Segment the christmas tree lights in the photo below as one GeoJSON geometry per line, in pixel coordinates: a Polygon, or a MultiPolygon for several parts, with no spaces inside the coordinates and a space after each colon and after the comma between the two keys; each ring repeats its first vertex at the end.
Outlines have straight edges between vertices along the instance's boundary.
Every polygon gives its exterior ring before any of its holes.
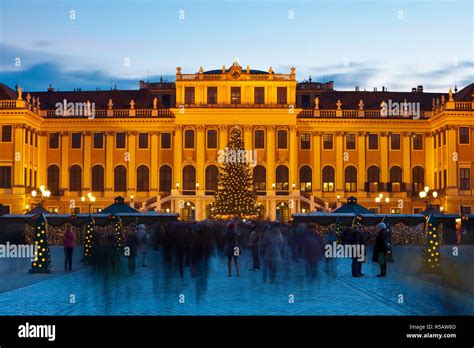
{"type": "Polygon", "coordinates": [[[114,232],[115,242],[115,246],[117,250],[121,250],[123,246],[124,242],[124,236],[122,222],[121,218],[118,216],[114,216],[113,218],[114,232]]]}
{"type": "Polygon", "coordinates": [[[435,273],[440,271],[440,242],[441,241],[439,229],[440,222],[432,218],[427,216],[425,242],[422,254],[422,269],[427,272],[431,272],[435,273]]]}
{"type": "Polygon", "coordinates": [[[35,219],[34,236],[34,243],[36,248],[35,253],[35,259],[32,263],[32,267],[28,273],[49,273],[51,272],[50,268],[51,264],[50,249],[47,236],[47,221],[43,213],[35,219]]]}
{"type": "Polygon", "coordinates": [[[94,225],[94,221],[91,216],[87,223],[85,229],[85,241],[84,246],[83,261],[88,260],[92,257],[93,239],[94,225]]]}
{"type": "Polygon", "coordinates": [[[216,216],[224,218],[232,217],[247,218],[257,216],[258,212],[253,179],[248,159],[244,154],[246,154],[241,135],[241,131],[238,126],[234,126],[230,133],[230,139],[227,145],[227,151],[234,156],[226,159],[219,169],[218,182],[218,187],[215,198],[214,208],[214,212],[216,216]]]}

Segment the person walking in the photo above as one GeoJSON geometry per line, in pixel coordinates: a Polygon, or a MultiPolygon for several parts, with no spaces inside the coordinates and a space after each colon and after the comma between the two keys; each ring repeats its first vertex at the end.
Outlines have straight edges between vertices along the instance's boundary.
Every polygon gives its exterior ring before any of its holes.
{"type": "Polygon", "coordinates": [[[138,227],[137,235],[138,243],[138,247],[137,249],[139,257],[139,261],[141,258],[141,266],[143,267],[147,267],[146,262],[146,258],[149,246],[149,236],[146,230],[146,228],[144,224],[140,224],[138,227]]]}
{"type": "Polygon", "coordinates": [[[259,255],[260,239],[260,234],[259,227],[254,223],[252,223],[252,229],[250,234],[249,237],[248,245],[251,251],[253,260],[253,266],[252,270],[255,271],[260,269],[260,259],[259,255]]]}
{"type": "Polygon", "coordinates": [[[71,225],[67,225],[66,230],[64,237],[64,249],[65,257],[64,268],[66,272],[71,271],[72,267],[72,259],[74,247],[74,235],[72,231],[72,227],[71,225]]]}
{"type": "Polygon", "coordinates": [[[237,231],[233,222],[232,222],[227,226],[226,239],[226,246],[225,253],[227,257],[228,261],[228,276],[231,277],[232,275],[232,260],[234,260],[235,267],[237,276],[240,276],[238,258],[240,256],[239,237],[238,231],[237,231]]]}
{"type": "Polygon", "coordinates": [[[128,265],[129,269],[132,274],[135,273],[136,267],[136,261],[138,242],[137,234],[133,232],[127,236],[125,243],[125,255],[128,259],[128,265]]]}
{"type": "Polygon", "coordinates": [[[352,277],[360,277],[365,275],[362,272],[362,264],[365,260],[365,240],[359,228],[360,227],[354,227],[352,231],[352,239],[351,243],[356,247],[352,249],[357,252],[361,251],[362,255],[356,254],[358,255],[352,255],[352,277]]]}
{"type": "Polygon", "coordinates": [[[264,246],[264,273],[263,275],[265,283],[268,279],[272,283],[274,283],[276,279],[278,262],[280,262],[283,252],[283,239],[282,235],[278,226],[273,226],[269,231],[263,242],[264,246]]]}
{"type": "Polygon", "coordinates": [[[373,262],[377,262],[380,266],[380,274],[376,277],[385,277],[387,270],[387,255],[388,251],[387,240],[387,228],[385,223],[382,222],[376,225],[377,236],[375,242],[372,260],[373,262]]]}

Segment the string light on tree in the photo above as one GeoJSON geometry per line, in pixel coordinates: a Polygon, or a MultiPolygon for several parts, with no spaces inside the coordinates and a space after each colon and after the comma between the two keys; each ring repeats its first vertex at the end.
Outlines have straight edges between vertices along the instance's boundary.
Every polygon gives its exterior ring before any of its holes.
{"type": "Polygon", "coordinates": [[[122,222],[121,218],[118,216],[114,216],[113,221],[114,226],[115,246],[117,250],[121,250],[123,246],[124,240],[124,236],[122,222]]]}
{"type": "Polygon", "coordinates": [[[429,216],[427,220],[426,237],[425,244],[423,249],[422,258],[422,269],[428,272],[439,272],[440,268],[440,252],[439,254],[441,237],[440,239],[439,227],[440,223],[433,219],[429,216]]]}
{"type": "Polygon", "coordinates": [[[85,229],[85,238],[84,247],[83,260],[89,260],[92,256],[93,239],[94,225],[94,221],[91,216],[87,223],[85,229]]]}
{"type": "Polygon", "coordinates": [[[336,233],[337,243],[341,243],[342,242],[341,237],[342,239],[342,230],[343,228],[341,220],[338,218],[336,221],[336,233]]]}
{"type": "Polygon", "coordinates": [[[43,213],[37,217],[35,221],[34,232],[34,243],[36,247],[35,255],[35,259],[32,263],[32,267],[29,272],[32,273],[49,273],[51,272],[50,268],[51,264],[50,249],[47,236],[47,221],[43,213]]]}
{"type": "Polygon", "coordinates": [[[238,126],[234,126],[231,130],[230,135],[230,139],[227,145],[228,152],[236,155],[235,160],[225,160],[219,169],[218,182],[218,188],[216,193],[214,206],[216,216],[223,217],[232,217],[247,218],[257,216],[258,212],[253,177],[248,160],[244,155],[240,156],[239,154],[246,154],[241,134],[241,130],[238,126]]]}

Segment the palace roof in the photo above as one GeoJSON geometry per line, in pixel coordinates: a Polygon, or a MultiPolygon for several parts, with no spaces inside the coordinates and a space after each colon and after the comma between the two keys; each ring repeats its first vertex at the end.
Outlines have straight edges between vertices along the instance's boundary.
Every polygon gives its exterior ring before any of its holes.
{"type": "MultiPolygon", "coordinates": [[[[135,109],[149,109],[153,107],[153,100],[155,97],[150,90],[143,89],[139,90],[109,90],[87,91],[58,91],[36,92],[23,92],[23,99],[28,93],[36,98],[40,97],[40,105],[42,109],[54,109],[57,102],[63,103],[65,98],[69,104],[69,102],[78,103],[84,103],[88,101],[95,104],[95,109],[107,109],[108,107],[109,99],[111,99],[113,104],[113,109],[129,109],[131,100],[133,99],[135,109]]],[[[160,103],[158,99],[158,103],[157,107],[160,108],[160,103]]]]}
{"type": "Polygon", "coordinates": [[[0,100],[6,100],[17,99],[17,92],[12,89],[4,84],[2,83],[0,83],[0,100]]]}

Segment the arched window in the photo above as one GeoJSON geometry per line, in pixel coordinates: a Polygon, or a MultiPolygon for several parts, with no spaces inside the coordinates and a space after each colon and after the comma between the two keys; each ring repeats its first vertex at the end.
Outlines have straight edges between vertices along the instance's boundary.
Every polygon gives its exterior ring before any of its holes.
{"type": "Polygon", "coordinates": [[[142,192],[149,191],[149,171],[148,167],[144,165],[140,165],[137,169],[137,190],[138,192],[142,192]]]}
{"type": "Polygon", "coordinates": [[[367,171],[368,184],[368,188],[369,192],[377,192],[379,191],[380,173],[380,169],[376,166],[370,166],[367,171]]]}
{"type": "Polygon", "coordinates": [[[312,190],[312,168],[306,165],[300,168],[299,177],[300,175],[300,191],[303,192],[311,192],[312,190]]]}
{"type": "Polygon", "coordinates": [[[78,165],[74,165],[70,167],[69,180],[69,190],[72,191],[82,191],[82,170],[80,166],[78,165]]]}
{"type": "Polygon", "coordinates": [[[104,168],[100,165],[96,165],[92,167],[92,191],[104,191],[104,168]]]}
{"type": "Polygon", "coordinates": [[[353,166],[347,166],[345,170],[345,191],[348,192],[356,192],[357,190],[357,169],[353,166]]]}
{"type": "Polygon", "coordinates": [[[126,191],[126,186],[127,188],[126,182],[127,178],[125,177],[127,176],[125,167],[121,165],[118,166],[114,168],[114,191],[126,191]]]}
{"type": "Polygon", "coordinates": [[[159,173],[160,179],[160,185],[159,190],[162,191],[171,191],[172,185],[172,171],[171,167],[167,165],[163,165],[160,169],[159,173]]]}
{"type": "Polygon", "coordinates": [[[51,193],[54,197],[55,196],[59,195],[60,187],[59,183],[60,177],[60,170],[58,166],[56,165],[51,165],[48,167],[47,174],[47,188],[51,193]]]}
{"type": "Polygon", "coordinates": [[[194,167],[190,165],[188,165],[183,168],[183,190],[188,191],[194,191],[196,188],[196,172],[194,167]]]}
{"type": "Polygon", "coordinates": [[[276,172],[276,190],[283,191],[287,191],[289,188],[289,171],[287,167],[282,165],[281,165],[277,167],[276,172]]]}
{"type": "Polygon", "coordinates": [[[218,173],[218,169],[215,165],[211,165],[206,168],[206,182],[205,189],[208,191],[217,191],[218,173]]]}
{"type": "Polygon", "coordinates": [[[401,167],[397,166],[393,166],[390,170],[390,179],[391,191],[394,192],[400,192],[401,188],[402,178],[402,171],[401,167]]]}
{"type": "Polygon", "coordinates": [[[335,173],[334,168],[330,166],[327,166],[323,168],[322,173],[322,182],[323,192],[334,192],[335,180],[335,173]]]}
{"type": "Polygon", "coordinates": [[[417,166],[413,168],[412,172],[413,192],[420,192],[425,189],[424,188],[424,170],[421,166],[417,166]]]}
{"type": "Polygon", "coordinates": [[[256,165],[253,170],[254,186],[256,191],[262,191],[266,190],[266,171],[265,167],[261,165],[256,165]]]}

